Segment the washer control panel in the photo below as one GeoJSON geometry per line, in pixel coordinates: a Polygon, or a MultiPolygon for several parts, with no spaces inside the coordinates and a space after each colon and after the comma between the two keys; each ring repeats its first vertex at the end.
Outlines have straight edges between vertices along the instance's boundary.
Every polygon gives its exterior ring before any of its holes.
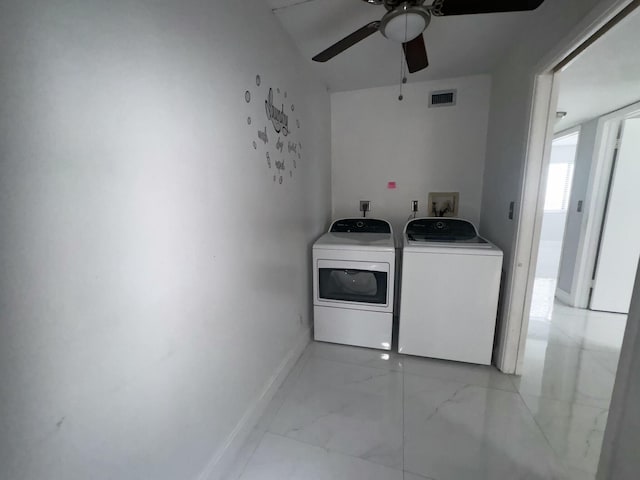
{"type": "Polygon", "coordinates": [[[386,221],[378,219],[364,218],[349,218],[347,219],[342,219],[334,221],[330,228],[330,232],[357,233],[370,233],[391,234],[391,225],[386,221]]]}

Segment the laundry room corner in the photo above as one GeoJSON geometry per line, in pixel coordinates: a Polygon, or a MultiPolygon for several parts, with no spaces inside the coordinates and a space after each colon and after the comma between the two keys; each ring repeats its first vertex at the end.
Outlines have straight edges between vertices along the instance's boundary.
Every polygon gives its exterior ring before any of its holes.
{"type": "Polygon", "coordinates": [[[333,218],[358,215],[358,201],[371,200],[369,216],[388,219],[392,224],[398,243],[406,220],[412,213],[412,200],[418,200],[417,216],[430,216],[429,192],[459,192],[459,216],[477,224],[479,220],[482,194],[491,83],[490,75],[470,76],[407,84],[403,86],[403,101],[398,100],[398,85],[331,93],[332,137],[332,202],[333,218]],[[445,91],[455,91],[455,105],[430,106],[430,94],[445,91]]]}

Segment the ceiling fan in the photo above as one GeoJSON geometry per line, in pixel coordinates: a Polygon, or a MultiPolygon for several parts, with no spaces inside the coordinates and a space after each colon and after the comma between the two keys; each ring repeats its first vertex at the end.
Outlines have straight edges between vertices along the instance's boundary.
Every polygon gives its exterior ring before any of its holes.
{"type": "Polygon", "coordinates": [[[429,24],[432,16],[442,16],[507,12],[526,11],[533,10],[542,4],[544,0],[436,0],[430,5],[424,5],[426,0],[361,0],[373,5],[383,5],[388,12],[378,21],[374,21],[357,30],[312,58],[317,62],[325,62],[339,54],[378,31],[387,38],[402,44],[409,72],[414,73],[426,68],[429,64],[423,34],[429,24]]]}

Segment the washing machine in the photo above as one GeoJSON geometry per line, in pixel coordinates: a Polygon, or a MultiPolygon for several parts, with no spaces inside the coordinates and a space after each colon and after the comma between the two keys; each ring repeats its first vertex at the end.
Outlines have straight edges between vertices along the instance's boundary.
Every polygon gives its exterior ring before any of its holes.
{"type": "Polygon", "coordinates": [[[479,235],[474,225],[466,220],[451,218],[417,218],[406,223],[403,236],[402,269],[399,321],[399,353],[479,364],[490,365],[492,356],[503,255],[500,249],[479,235]]]}
{"type": "Polygon", "coordinates": [[[384,220],[368,218],[347,218],[334,221],[329,231],[318,239],[313,246],[314,340],[387,350],[391,350],[393,315],[395,271],[395,241],[390,223],[384,220]]]}

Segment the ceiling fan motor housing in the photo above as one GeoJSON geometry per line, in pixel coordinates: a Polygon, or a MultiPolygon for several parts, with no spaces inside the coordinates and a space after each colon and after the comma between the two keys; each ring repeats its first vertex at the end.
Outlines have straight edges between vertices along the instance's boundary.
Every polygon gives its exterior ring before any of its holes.
{"type": "Polygon", "coordinates": [[[405,43],[419,36],[428,26],[431,18],[431,14],[429,10],[420,5],[413,5],[409,2],[403,2],[390,11],[385,14],[381,21],[379,29],[382,34],[389,39],[401,43],[405,43]]]}

